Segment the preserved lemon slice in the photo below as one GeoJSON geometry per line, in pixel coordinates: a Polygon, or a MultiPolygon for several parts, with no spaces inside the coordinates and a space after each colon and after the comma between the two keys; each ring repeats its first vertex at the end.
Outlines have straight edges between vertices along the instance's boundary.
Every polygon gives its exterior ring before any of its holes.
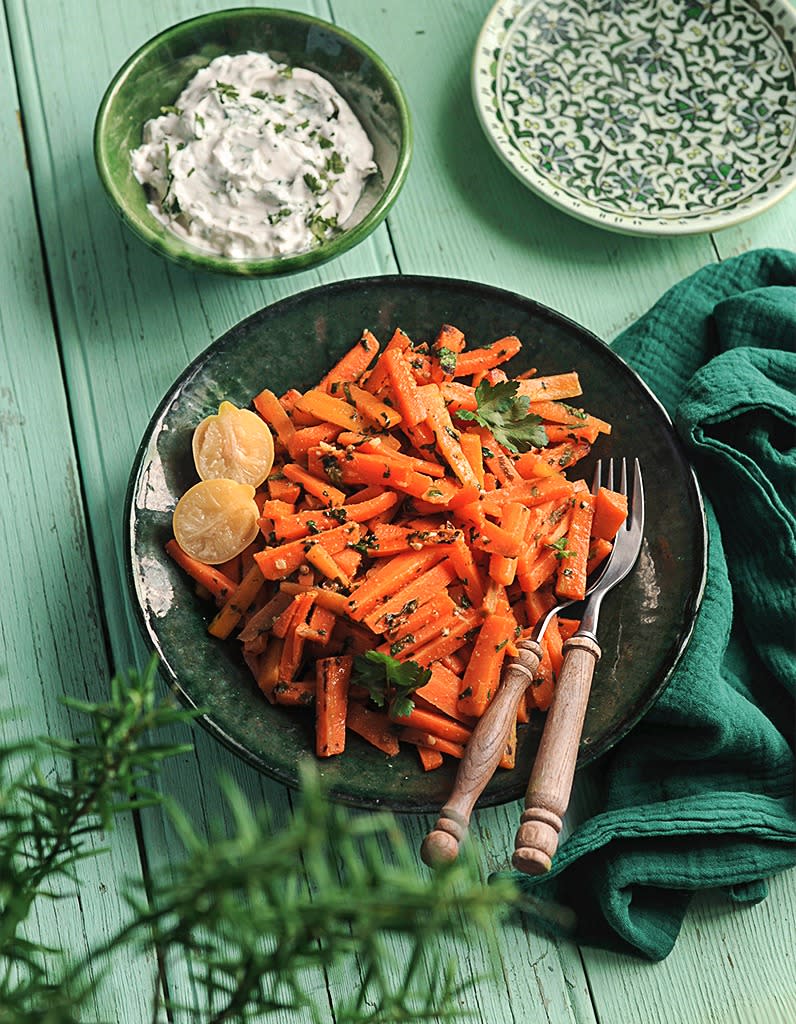
{"type": "Polygon", "coordinates": [[[193,440],[193,455],[198,474],[202,480],[225,478],[258,487],[267,477],[272,467],[274,456],[273,438],[267,425],[257,414],[226,401],[221,403],[218,414],[209,416],[202,421],[194,431],[193,440]]]}
{"type": "Polygon", "coordinates": [[[180,499],[173,513],[173,531],[178,544],[190,556],[208,564],[217,564],[227,561],[245,549],[257,537],[259,511],[254,499],[255,487],[228,479],[211,479],[195,484],[180,499]]]}

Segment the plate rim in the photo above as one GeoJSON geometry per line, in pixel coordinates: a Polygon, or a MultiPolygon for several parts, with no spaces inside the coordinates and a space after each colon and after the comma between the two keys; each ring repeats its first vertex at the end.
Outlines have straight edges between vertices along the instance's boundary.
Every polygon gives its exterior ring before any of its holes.
{"type": "MultiPolygon", "coordinates": [[[[298,784],[297,774],[275,767],[233,737],[207,712],[199,712],[199,705],[183,687],[167,658],[157,634],[150,626],[141,598],[134,566],[136,516],[134,501],[158,424],[179,393],[211,355],[231,342],[235,334],[267,312],[272,314],[287,307],[305,304],[310,296],[373,286],[465,289],[500,297],[540,312],[586,336],[589,344],[600,346],[623,371],[631,374],[659,410],[685,466],[698,521],[699,579],[695,592],[689,595],[686,626],[678,635],[671,663],[653,691],[637,701],[628,717],[602,737],[599,743],[585,747],[581,743],[576,767],[580,769],[601,757],[632,731],[669,685],[691,641],[704,596],[707,579],[709,538],[703,495],[693,466],[664,406],[640,375],[598,335],[559,311],[523,294],[486,283],[434,275],[388,274],[350,278],[313,286],[267,304],[231,326],[196,355],[168,387],[150,418],[136,450],[126,488],[123,509],[123,552],[126,595],[144,642],[158,654],[158,672],[183,705],[198,713],[193,721],[234,754],[263,774],[295,790],[298,784]]],[[[438,804],[384,802],[333,789],[327,794],[334,802],[369,810],[387,809],[399,814],[420,814],[437,813],[438,804]]],[[[512,800],[486,789],[475,807],[501,806],[512,800]]],[[[305,756],[313,758],[309,747],[305,756]]]]}
{"type": "MultiPolygon", "coordinates": [[[[549,184],[523,173],[522,166],[515,163],[510,156],[512,149],[504,140],[502,133],[499,137],[489,119],[479,91],[484,86],[479,80],[484,64],[491,58],[485,58],[482,52],[486,47],[485,39],[494,31],[494,21],[508,0],[495,0],[479,30],[470,65],[471,98],[481,127],[493,150],[502,162],[525,187],[552,206],[582,222],[622,235],[634,237],[683,237],[707,234],[737,226],[769,210],[796,189],[796,172],[785,186],[774,190],[762,199],[738,209],[737,204],[727,206],[725,217],[719,213],[701,213],[669,222],[663,219],[652,220],[648,223],[634,224],[626,223],[627,218],[605,211],[601,212],[598,207],[581,206],[563,193],[556,195],[549,184]]],[[[791,45],[794,69],[796,71],[796,13],[785,0],[764,0],[779,10],[792,26],[791,45]]],[[[536,0],[518,1],[518,14],[536,0]]],[[[791,142],[790,154],[796,157],[796,133],[791,142]]],[[[760,13],[756,6],[746,3],[751,7],[760,13]]],[[[495,77],[489,73],[490,82],[495,77]]]]}

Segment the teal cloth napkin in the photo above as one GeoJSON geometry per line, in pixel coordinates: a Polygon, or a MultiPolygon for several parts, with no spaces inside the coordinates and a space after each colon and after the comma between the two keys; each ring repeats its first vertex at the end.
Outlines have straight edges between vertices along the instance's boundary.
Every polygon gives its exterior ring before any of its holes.
{"type": "Polygon", "coordinates": [[[668,688],[633,732],[603,759],[604,809],[579,827],[562,845],[544,880],[511,873],[522,890],[525,912],[547,929],[564,931],[580,942],[662,959],[672,950],[694,891],[722,887],[737,904],[757,902],[767,894],[766,878],[796,864],[793,736],[796,665],[796,253],[764,249],[704,268],[670,289],[648,313],[616,339],[613,348],[643,377],[670,413],[697,472],[705,498],[709,538],[709,564],[706,590],[690,645],[668,688]]]}

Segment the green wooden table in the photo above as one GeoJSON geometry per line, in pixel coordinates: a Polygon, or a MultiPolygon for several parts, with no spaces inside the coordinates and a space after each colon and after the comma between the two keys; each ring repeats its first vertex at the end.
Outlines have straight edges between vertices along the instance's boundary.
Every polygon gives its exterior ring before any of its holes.
{"type": "MultiPolygon", "coordinates": [[[[639,240],[611,234],[572,220],[527,192],[498,161],[479,128],[470,98],[468,65],[489,0],[382,0],[295,0],[290,5],[340,23],[380,52],[406,87],[415,122],[416,148],[408,182],[387,223],[358,248],[318,270],[275,281],[238,281],[195,275],[167,264],[129,236],[107,205],[93,166],[91,125],[110,76],[134,49],[165,26],[225,3],[178,0],[87,3],[76,0],[6,0],[0,19],[0,296],[0,579],[0,704],[15,711],[0,727],[6,738],[34,733],[69,734],[75,722],[56,700],[61,693],[100,699],[112,670],[147,660],[130,612],[122,572],[122,502],[136,446],[160,396],[190,359],[241,318],[276,299],[320,283],[371,274],[409,272],[473,279],[509,288],[555,307],[609,341],[673,283],[704,265],[762,245],[796,248],[796,193],[763,216],[715,235],[669,240],[639,240]]],[[[674,953],[658,966],[553,941],[511,925],[502,934],[503,973],[500,982],[477,988],[471,1002],[483,1024],[636,1024],[784,1022],[796,1019],[796,872],[774,879],[768,900],[753,908],[734,912],[718,895],[697,898],[674,953]]],[[[44,942],[55,937],[77,952],[112,932],[126,915],[121,896],[124,879],[170,862],[175,842],[162,816],[120,819],[107,855],[85,863],[82,895],[45,906],[34,924],[44,942]]],[[[169,764],[160,783],[200,825],[225,814],[216,777],[228,772],[253,800],[286,810],[290,797],[280,786],[254,773],[197,729],[194,753],[169,764]]],[[[150,1019],[154,953],[115,965],[88,1018],[139,1024],[150,1019]]],[[[516,805],[475,815],[486,869],[504,866],[506,841],[514,832],[516,805]]],[[[176,968],[168,979],[172,992],[186,999],[187,978],[176,968]]],[[[404,825],[416,843],[431,822],[409,818],[404,825]]],[[[475,940],[464,970],[477,972],[482,951],[475,940]]],[[[588,775],[579,778],[575,803],[588,801],[588,775]]],[[[350,979],[333,978],[331,1000],[346,986],[350,979]]]]}

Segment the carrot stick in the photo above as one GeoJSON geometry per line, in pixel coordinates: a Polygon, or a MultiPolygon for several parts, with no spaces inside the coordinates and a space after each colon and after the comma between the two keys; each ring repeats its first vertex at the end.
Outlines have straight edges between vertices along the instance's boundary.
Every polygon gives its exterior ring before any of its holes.
{"type": "Polygon", "coordinates": [[[471,604],[479,608],[483,602],[484,588],[480,573],[472,553],[463,536],[459,536],[455,539],[448,552],[448,556],[471,604]]]}
{"type": "MultiPolygon", "coordinates": [[[[507,532],[515,536],[521,549],[531,515],[530,511],[526,506],[516,502],[508,502],[504,508],[501,518],[501,527],[507,532]]],[[[489,571],[490,577],[499,583],[508,586],[513,582],[516,574],[518,559],[497,554],[492,554],[490,558],[489,571]]]]}
{"type": "Polygon", "coordinates": [[[275,702],[279,704],[294,707],[310,707],[315,700],[315,684],[304,681],[297,681],[280,679],[272,691],[275,702]]]}
{"type": "Polygon", "coordinates": [[[508,336],[493,343],[488,347],[477,348],[458,353],[455,377],[462,377],[493,368],[513,357],[521,349],[521,342],[514,336],[508,336]]]}
{"type": "Polygon", "coordinates": [[[394,623],[401,621],[401,615],[409,615],[429,602],[437,591],[442,590],[455,578],[455,571],[449,559],[435,563],[424,572],[416,569],[416,575],[404,586],[399,589],[390,597],[375,604],[370,612],[365,615],[364,624],[375,633],[381,633],[390,629],[394,623]]]}
{"type": "Polygon", "coordinates": [[[547,647],[554,678],[558,678],[563,662],[563,642],[559,631],[558,620],[558,616],[554,615],[551,619],[543,638],[543,644],[547,647]]]}
{"type": "Polygon", "coordinates": [[[515,624],[508,616],[492,615],[486,619],[479,632],[471,658],[464,676],[460,702],[462,712],[476,716],[482,715],[497,689],[507,644],[513,635],[515,624]]]}
{"type": "Polygon", "coordinates": [[[253,405],[260,416],[273,428],[282,444],[287,446],[295,430],[293,423],[275,394],[267,389],[263,389],[253,400],[253,405]]]}
{"type": "Polygon", "coordinates": [[[442,635],[456,626],[458,607],[446,592],[442,592],[426,604],[422,610],[427,617],[412,630],[402,629],[399,637],[377,648],[381,652],[405,659],[411,658],[415,650],[430,642],[438,634],[442,635]]]}
{"type": "Polygon", "coordinates": [[[379,343],[372,333],[366,329],[357,343],[343,355],[335,365],[320,381],[318,388],[328,393],[334,384],[340,382],[352,382],[358,380],[365,372],[379,350],[379,343]]]}
{"type": "Polygon", "coordinates": [[[315,706],[316,718],[315,739],[317,757],[329,757],[343,752],[345,747],[345,739],[349,684],[354,660],[350,655],[319,659],[316,663],[316,695],[315,706]]]}
{"type": "Polygon", "coordinates": [[[386,365],[384,358],[387,352],[395,350],[402,352],[411,348],[411,340],[400,328],[396,328],[390,340],[374,366],[362,383],[364,388],[372,394],[376,395],[384,388],[388,381],[388,377],[386,365]]]}
{"type": "Polygon", "coordinates": [[[443,764],[443,756],[441,752],[417,744],[416,748],[422,767],[425,772],[438,769],[443,764]]]}
{"type": "Polygon", "coordinates": [[[520,381],[517,394],[526,396],[533,402],[571,398],[581,395],[582,391],[577,372],[570,372],[544,377],[537,377],[520,381]]]}
{"type": "Polygon", "coordinates": [[[472,730],[436,712],[426,710],[415,707],[407,716],[392,716],[394,721],[398,724],[424,731],[438,738],[462,744],[466,744],[470,738],[472,730]]]}
{"type": "Polygon", "coordinates": [[[595,499],[594,514],[591,531],[593,537],[604,540],[612,541],[627,518],[628,500],[626,495],[605,488],[600,486],[595,499]]]}
{"type": "Polygon", "coordinates": [[[582,600],[585,595],[589,541],[594,505],[594,496],[587,492],[578,495],[572,514],[568,531],[566,535],[566,550],[570,552],[569,556],[560,560],[555,589],[558,596],[566,600],[582,600]]]}
{"type": "Polygon", "coordinates": [[[388,594],[394,594],[414,578],[445,557],[445,549],[433,547],[418,552],[412,551],[397,556],[386,563],[382,563],[371,569],[361,584],[355,589],[348,602],[348,615],[359,622],[376,606],[378,600],[388,594]]]}
{"type": "MultiPolygon", "coordinates": [[[[596,427],[600,433],[611,433],[611,424],[581,410],[561,402],[532,399],[528,411],[539,416],[545,421],[579,427],[596,427]]],[[[527,384],[532,384],[530,380],[527,384]]]]}
{"type": "Polygon", "coordinates": [[[347,589],[351,587],[351,581],[332,555],[319,544],[308,545],[305,554],[306,561],[320,572],[325,577],[340,584],[347,589]]]}
{"type": "Polygon", "coordinates": [[[392,467],[399,466],[436,478],[445,477],[445,467],[427,459],[420,459],[385,447],[380,437],[366,439],[359,447],[359,451],[377,455],[392,467]]]}
{"type": "Polygon", "coordinates": [[[396,404],[401,414],[404,426],[412,427],[426,418],[426,411],[419,393],[419,388],[401,351],[397,349],[387,350],[383,353],[382,357],[396,404]]]}
{"type": "MultiPolygon", "coordinates": [[[[314,594],[310,592],[306,594],[297,595],[294,599],[293,614],[289,621],[284,636],[284,644],[279,665],[279,676],[280,682],[288,682],[294,680],[297,673],[302,659],[305,643],[305,639],[298,631],[298,626],[306,622],[314,601],[314,594]]],[[[279,702],[276,691],[274,695],[279,702]]]]}
{"type": "Polygon", "coordinates": [[[198,583],[205,587],[218,601],[225,601],[236,588],[236,584],[215,567],[201,562],[188,555],[175,540],[171,539],[165,544],[165,550],[174,561],[190,576],[198,583]]]}
{"type": "Polygon", "coordinates": [[[275,500],[281,500],[287,503],[294,504],[299,498],[301,493],[301,489],[298,485],[294,483],[272,473],[267,482],[268,492],[271,498],[275,500]]]}
{"type": "Polygon", "coordinates": [[[334,424],[345,430],[360,431],[367,425],[359,413],[347,402],[334,397],[319,389],[312,389],[304,394],[297,402],[295,408],[325,422],[334,424]]]}
{"type": "Polygon", "coordinates": [[[308,621],[305,625],[297,625],[297,631],[307,640],[311,640],[322,646],[327,646],[332,639],[332,635],[337,619],[336,615],[329,609],[318,604],[316,596],[316,604],[308,621]]]}
{"type": "Polygon", "coordinates": [[[532,707],[542,711],[548,710],[552,701],[554,690],[554,683],[552,665],[550,659],[549,648],[543,642],[542,647],[542,658],[538,667],[532,683],[526,692],[532,707]]]}
{"type": "Polygon", "coordinates": [[[462,710],[460,706],[459,695],[462,688],[462,679],[438,660],[431,667],[431,677],[426,685],[415,691],[414,697],[424,701],[449,717],[472,725],[473,719],[462,710]]]}
{"type": "MultiPolygon", "coordinates": [[[[275,546],[269,546],[253,555],[265,578],[274,580],[286,578],[296,571],[305,560],[307,546],[310,542],[307,538],[294,541],[275,546]]],[[[358,543],[363,529],[356,523],[346,523],[341,526],[331,529],[312,538],[312,543],[321,545],[332,555],[342,550],[350,543],[358,543]]]]}
{"type": "Polygon", "coordinates": [[[378,399],[363,388],[353,385],[348,385],[345,390],[350,396],[349,400],[353,403],[358,413],[372,423],[381,430],[390,430],[402,423],[402,416],[397,410],[378,399]]]}
{"type": "Polygon", "coordinates": [[[455,625],[450,628],[445,636],[440,635],[422,647],[414,651],[412,659],[423,667],[427,667],[432,663],[457,650],[467,642],[467,634],[481,623],[482,615],[481,611],[475,607],[462,612],[455,621],[455,625]]]}
{"type": "Polygon", "coordinates": [[[279,668],[283,647],[283,640],[273,635],[269,641],[260,665],[259,671],[256,678],[257,684],[270,703],[275,703],[273,691],[279,680],[279,668]]]}
{"type": "Polygon", "coordinates": [[[526,593],[530,593],[538,589],[557,569],[558,561],[555,551],[547,548],[540,553],[527,572],[517,575],[522,588],[526,593]]]}
{"type": "Polygon", "coordinates": [[[484,474],[483,453],[481,441],[480,437],[474,433],[468,431],[460,433],[459,442],[463,453],[471,467],[478,483],[482,489],[484,485],[484,474]]]}
{"type": "Polygon", "coordinates": [[[252,604],[263,586],[264,578],[259,566],[255,562],[218,612],[208,627],[208,633],[220,639],[226,639],[252,604]]]}
{"type": "Polygon", "coordinates": [[[249,617],[245,625],[238,635],[238,639],[244,643],[252,641],[259,636],[270,633],[275,623],[291,602],[291,595],[278,590],[271,600],[249,617]]]}
{"type": "Polygon", "coordinates": [[[440,738],[423,731],[410,727],[401,730],[400,739],[419,747],[424,747],[461,759],[464,754],[464,745],[440,738]]]}
{"type": "Polygon", "coordinates": [[[348,706],[346,725],[351,730],[381,751],[388,755],[393,756],[399,754],[399,742],[394,730],[394,725],[384,712],[372,711],[357,703],[350,702],[348,706]]]}
{"type": "Polygon", "coordinates": [[[586,571],[587,577],[605,560],[612,550],[613,546],[611,542],[602,538],[597,538],[592,541],[589,548],[589,554],[586,571]]]}
{"type": "Polygon", "coordinates": [[[448,464],[463,486],[473,486],[480,489],[480,483],[470,463],[464,454],[460,442],[460,433],[454,427],[438,386],[433,384],[418,389],[427,412],[426,421],[433,433],[438,451],[448,464]]]}
{"type": "Polygon", "coordinates": [[[346,494],[320,478],[313,476],[295,464],[286,464],[283,469],[284,475],[290,480],[301,485],[307,493],[312,495],[329,505],[335,506],[344,504],[346,494]]]}
{"type": "MultiPolygon", "coordinates": [[[[346,595],[330,590],[320,588],[315,591],[315,602],[317,606],[330,610],[337,618],[345,613],[348,599],[346,595]]],[[[280,584],[280,590],[290,595],[300,594],[316,588],[283,580],[280,584]]]]}
{"type": "Polygon", "coordinates": [[[296,430],[286,444],[291,458],[295,461],[306,461],[308,450],[322,443],[330,443],[335,440],[340,432],[340,427],[331,423],[326,422],[296,430]]]}

